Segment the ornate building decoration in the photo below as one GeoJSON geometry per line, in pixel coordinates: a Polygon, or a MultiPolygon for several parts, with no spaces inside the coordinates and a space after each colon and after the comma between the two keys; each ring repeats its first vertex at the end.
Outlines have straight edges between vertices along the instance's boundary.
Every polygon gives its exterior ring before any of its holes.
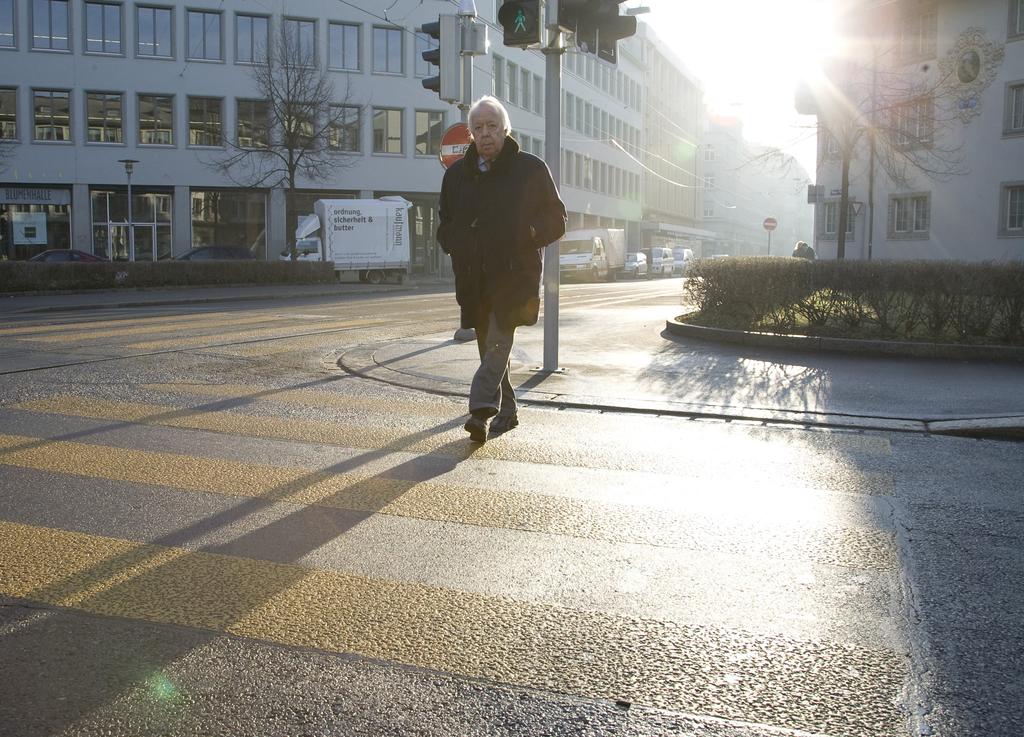
{"type": "Polygon", "coordinates": [[[954,102],[956,113],[965,125],[980,113],[982,94],[991,84],[996,77],[1004,56],[1004,46],[990,42],[986,37],[984,29],[972,27],[962,32],[953,46],[939,62],[943,86],[949,96],[954,102]]]}

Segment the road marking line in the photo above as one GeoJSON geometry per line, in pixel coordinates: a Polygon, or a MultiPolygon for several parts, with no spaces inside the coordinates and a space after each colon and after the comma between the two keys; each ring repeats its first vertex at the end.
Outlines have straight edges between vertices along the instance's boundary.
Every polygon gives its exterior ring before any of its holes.
{"type": "Polygon", "coordinates": [[[775,518],[763,526],[749,520],[724,526],[668,505],[654,506],[632,504],[625,500],[611,503],[584,497],[551,496],[541,493],[465,485],[444,480],[419,480],[362,472],[334,472],[328,469],[306,469],[122,448],[13,435],[0,435],[0,464],[43,471],[239,497],[254,498],[490,528],[524,530],[547,534],[624,543],[683,548],[742,556],[781,558],[863,569],[892,570],[896,563],[892,534],[883,531],[793,523],[775,518]]]}
{"type": "Polygon", "coordinates": [[[515,600],[405,582],[389,581],[211,553],[189,551],[0,521],[0,594],[105,615],[211,630],[287,645],[354,654],[488,680],[596,698],[619,699],[659,707],[803,729],[877,737],[898,733],[902,719],[895,706],[906,672],[905,655],[888,650],[657,621],[515,600]]]}
{"type": "Polygon", "coordinates": [[[286,337],[296,332],[328,331],[343,328],[391,324],[391,320],[372,319],[309,323],[307,324],[298,323],[292,326],[249,331],[230,331],[202,336],[149,341],[127,344],[127,348],[138,350],[159,350],[171,348],[191,347],[242,340],[257,339],[267,339],[275,337],[286,337]]]}
{"type": "Polygon", "coordinates": [[[42,343],[54,343],[71,342],[113,337],[127,337],[152,333],[160,333],[166,335],[168,331],[175,332],[265,323],[280,323],[289,321],[286,315],[277,314],[269,316],[255,316],[233,319],[215,318],[209,319],[201,318],[191,321],[180,321],[169,323],[129,327],[118,329],[82,330],[70,335],[62,334],[23,338],[19,340],[42,343]]]}

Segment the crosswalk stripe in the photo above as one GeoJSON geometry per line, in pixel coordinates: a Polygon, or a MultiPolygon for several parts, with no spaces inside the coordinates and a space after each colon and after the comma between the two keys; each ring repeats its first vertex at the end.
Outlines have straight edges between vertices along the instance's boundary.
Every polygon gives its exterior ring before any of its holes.
{"type": "Polygon", "coordinates": [[[308,324],[298,323],[283,327],[244,331],[227,331],[209,335],[146,341],[128,344],[126,347],[137,350],[159,350],[171,348],[190,347],[206,345],[211,343],[286,336],[298,332],[323,331],[345,328],[390,324],[395,321],[383,319],[363,319],[355,320],[351,320],[313,322],[308,324]]]}
{"type": "MultiPolygon", "coordinates": [[[[52,333],[85,330],[125,327],[154,324],[170,325],[178,323],[187,324],[190,319],[207,319],[211,320],[228,319],[238,315],[238,311],[200,312],[177,313],[170,315],[156,315],[144,317],[104,320],[88,320],[76,322],[46,323],[42,322],[23,326],[0,328],[0,335],[18,335],[39,332],[52,333]]],[[[269,314],[263,310],[262,315],[269,314]]]]}
{"type": "Polygon", "coordinates": [[[877,736],[899,733],[902,720],[893,703],[903,684],[906,668],[902,655],[886,650],[658,621],[514,600],[406,582],[382,580],[211,553],[133,543],[124,540],[0,521],[0,594],[98,614],[205,629],[294,646],[355,654],[477,678],[598,698],[618,699],[672,709],[823,732],[877,736]]]}
{"type": "Polygon", "coordinates": [[[616,542],[697,549],[759,558],[790,559],[863,569],[889,570],[896,566],[891,534],[882,531],[852,528],[817,528],[801,524],[780,525],[776,519],[763,526],[732,523],[730,532],[672,507],[603,502],[592,498],[572,498],[506,489],[482,488],[441,479],[420,480],[363,473],[277,467],[271,465],[120,448],[13,435],[0,435],[0,464],[47,471],[241,497],[257,498],[493,528],[512,529],[616,542]]]}
{"type": "MultiPolygon", "coordinates": [[[[626,470],[678,470],[680,439],[663,436],[628,454],[621,453],[620,435],[592,434],[583,442],[565,428],[572,421],[558,416],[549,427],[539,426],[530,433],[512,432],[480,447],[469,444],[457,418],[436,426],[409,428],[408,423],[387,422],[374,415],[336,423],[230,412],[211,408],[186,408],[134,402],[120,402],[67,395],[19,403],[15,409],[232,434],[245,436],[337,445],[345,447],[432,454],[460,458],[519,460],[525,457],[533,462],[568,467],[590,467],[626,470]]],[[[721,449],[721,463],[710,466],[707,452],[704,458],[691,458],[686,470],[699,474],[706,470],[724,483],[749,483],[744,464],[758,462],[759,485],[784,482],[792,486],[809,483],[825,485],[819,488],[849,488],[860,494],[892,495],[894,481],[891,473],[860,470],[838,462],[816,464],[795,469],[763,454],[768,451],[750,442],[740,453],[735,447],[721,449]],[[776,479],[763,465],[775,462],[776,479]]],[[[250,405],[265,396],[271,398],[277,390],[257,391],[247,399],[250,405]]],[[[625,419],[613,420],[618,433],[629,422],[625,419]]],[[[806,446],[792,452],[807,452],[806,446]]]]}
{"type": "Polygon", "coordinates": [[[254,325],[266,323],[280,324],[293,322],[288,316],[280,314],[232,318],[218,317],[210,318],[200,317],[168,323],[156,323],[125,327],[94,330],[82,329],[69,334],[62,333],[20,338],[26,341],[40,343],[63,343],[114,337],[128,337],[156,333],[165,334],[172,332],[231,327],[243,325],[254,325]]]}

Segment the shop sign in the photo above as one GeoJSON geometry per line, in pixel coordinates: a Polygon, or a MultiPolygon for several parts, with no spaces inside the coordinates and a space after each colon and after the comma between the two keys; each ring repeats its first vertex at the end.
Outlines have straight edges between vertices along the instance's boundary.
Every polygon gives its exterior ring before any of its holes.
{"type": "Polygon", "coordinates": [[[0,204],[55,205],[71,205],[71,194],[69,189],[38,187],[0,187],[0,204]]]}

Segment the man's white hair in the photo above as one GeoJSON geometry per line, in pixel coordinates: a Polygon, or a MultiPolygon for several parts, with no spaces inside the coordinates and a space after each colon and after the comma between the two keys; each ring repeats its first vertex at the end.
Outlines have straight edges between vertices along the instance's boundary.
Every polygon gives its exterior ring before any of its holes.
{"type": "Polygon", "coordinates": [[[503,131],[507,136],[511,131],[511,124],[509,115],[507,110],[500,100],[490,95],[484,95],[474,102],[470,108],[468,115],[470,129],[472,132],[472,123],[475,115],[479,108],[486,106],[490,107],[498,112],[502,120],[503,131]]]}

